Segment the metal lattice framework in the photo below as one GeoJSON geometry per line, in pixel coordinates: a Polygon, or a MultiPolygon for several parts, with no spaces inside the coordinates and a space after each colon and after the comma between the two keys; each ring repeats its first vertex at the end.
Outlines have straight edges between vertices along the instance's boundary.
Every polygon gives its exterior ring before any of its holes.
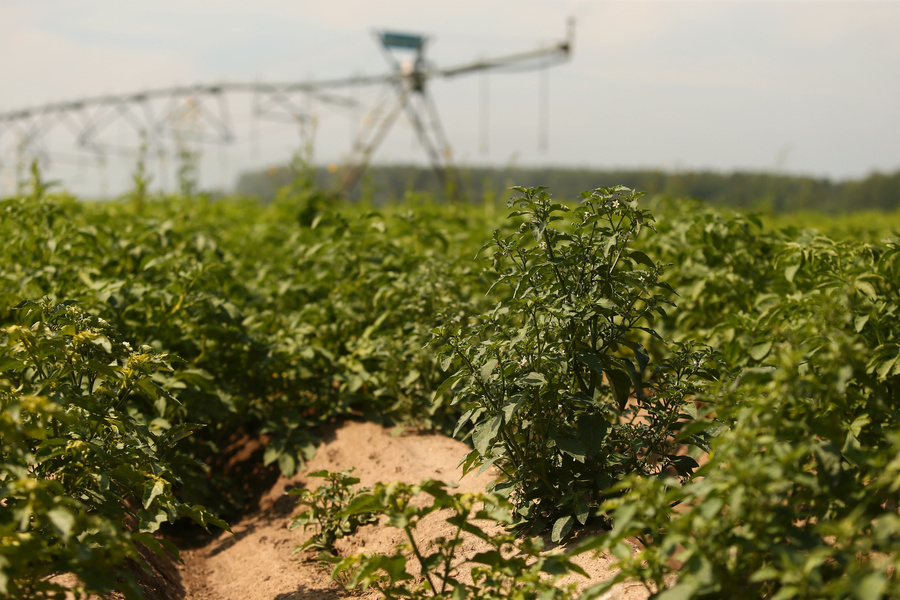
{"type": "Polygon", "coordinates": [[[375,34],[392,71],[384,75],[351,77],[309,82],[268,83],[225,83],[162,88],[127,94],[97,96],[0,113],[0,157],[32,157],[49,160],[50,153],[46,145],[50,132],[64,131],[71,135],[77,147],[88,158],[101,159],[109,154],[135,150],[135,146],[123,146],[112,140],[108,132],[114,123],[125,123],[138,135],[147,148],[162,155],[168,148],[200,143],[231,143],[235,138],[227,97],[236,93],[253,94],[253,116],[263,119],[285,120],[303,124],[311,119],[306,103],[310,100],[338,107],[359,109],[358,101],[347,95],[354,87],[387,85],[394,92],[372,108],[351,149],[340,179],[341,193],[349,192],[366,168],[374,152],[401,113],[406,113],[438,177],[447,184],[454,175],[451,151],[427,85],[431,78],[448,78],[491,70],[522,70],[545,69],[568,59],[572,45],[573,23],[569,23],[568,37],[559,43],[529,51],[443,68],[429,65],[425,59],[426,36],[384,31],[375,34]]]}
{"type": "MultiPolygon", "coordinates": [[[[308,117],[300,102],[301,96],[311,96],[322,102],[348,107],[356,107],[356,101],[319,90],[322,83],[295,83],[225,83],[164,88],[127,94],[99,96],[0,113],[0,143],[11,140],[18,150],[39,148],[45,137],[53,130],[63,129],[71,134],[79,147],[96,155],[103,155],[116,150],[115,146],[103,138],[104,131],[115,122],[123,122],[133,127],[134,131],[144,136],[149,146],[166,139],[188,136],[194,141],[229,143],[235,140],[228,107],[228,93],[253,93],[253,112],[257,117],[305,121],[308,117]]],[[[0,146],[5,151],[9,148],[5,144],[0,146]]]]}

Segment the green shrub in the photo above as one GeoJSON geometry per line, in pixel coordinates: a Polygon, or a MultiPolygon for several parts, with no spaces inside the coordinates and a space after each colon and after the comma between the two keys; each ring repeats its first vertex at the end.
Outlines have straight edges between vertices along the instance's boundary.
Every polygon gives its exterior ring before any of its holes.
{"type": "Polygon", "coordinates": [[[523,196],[510,202],[519,208],[509,216],[526,218],[515,233],[505,236],[498,232],[484,250],[491,251],[497,286],[508,287],[493,310],[481,316],[472,333],[461,326],[447,325],[435,331],[448,364],[459,367],[435,394],[438,398],[450,388],[464,411],[456,431],[467,430],[474,447],[464,462],[464,471],[495,466],[502,474],[495,489],[509,494],[523,519],[540,531],[552,522],[552,540],[564,538],[576,523],[584,524],[610,494],[618,482],[631,473],[653,476],[669,472],[687,479],[698,464],[680,446],[705,448],[705,434],[697,428],[682,434],[682,427],[697,414],[691,398],[701,391],[703,380],[718,377],[716,358],[709,349],[686,343],[666,356],[651,358],[641,340],[652,338],[663,342],[653,328],[654,317],[665,314],[671,288],[660,278],[663,267],[632,246],[632,239],[653,226],[651,214],[638,208],[638,195],[622,187],[590,191],[573,211],[540,189],[519,189],[523,196]]]}

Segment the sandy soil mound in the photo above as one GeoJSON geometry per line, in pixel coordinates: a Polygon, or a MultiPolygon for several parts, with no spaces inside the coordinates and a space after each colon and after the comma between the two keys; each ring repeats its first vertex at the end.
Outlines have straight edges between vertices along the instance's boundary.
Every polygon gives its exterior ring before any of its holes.
{"type": "MultiPolygon", "coordinates": [[[[321,478],[306,478],[302,473],[292,478],[282,478],[260,499],[258,509],[233,526],[233,534],[223,533],[203,548],[183,551],[182,580],[187,600],[312,600],[342,598],[351,595],[329,579],[329,572],[307,554],[291,555],[294,548],[305,541],[312,532],[289,529],[291,517],[304,509],[297,506],[295,497],[284,495],[294,487],[320,485],[321,478]]],[[[457,484],[460,492],[482,492],[489,481],[487,473],[477,478],[471,474],[461,479],[457,465],[468,450],[461,442],[440,435],[403,433],[369,423],[348,422],[326,434],[324,442],[305,472],[323,469],[337,471],[353,467],[363,486],[371,486],[377,482],[398,481],[414,484],[429,477],[457,484]]],[[[340,552],[388,551],[399,538],[392,529],[368,525],[351,537],[339,541],[340,552]]],[[[592,577],[587,586],[610,576],[611,559],[585,557],[578,561],[592,577]]],[[[444,520],[428,518],[415,529],[424,541],[446,534],[444,520]]],[[[646,590],[640,586],[614,589],[606,598],[628,600],[648,597],[646,590]]],[[[465,550],[473,554],[481,550],[476,540],[468,540],[465,550]]]]}

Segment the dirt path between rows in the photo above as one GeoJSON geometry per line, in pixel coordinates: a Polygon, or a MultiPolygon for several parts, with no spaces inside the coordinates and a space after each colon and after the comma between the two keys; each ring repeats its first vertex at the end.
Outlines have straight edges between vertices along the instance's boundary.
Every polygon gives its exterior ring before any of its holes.
{"type": "MultiPolygon", "coordinates": [[[[309,553],[292,554],[292,550],[311,534],[301,528],[290,530],[290,518],[303,509],[296,505],[296,497],[286,495],[287,490],[300,486],[318,486],[322,480],[303,476],[307,472],[322,469],[337,471],[353,467],[363,486],[371,486],[377,482],[397,481],[416,483],[428,478],[457,483],[461,492],[484,491],[489,475],[461,477],[457,465],[468,450],[462,443],[441,435],[402,433],[370,423],[348,422],[331,430],[306,471],[291,478],[282,478],[260,499],[258,508],[233,526],[233,534],[223,533],[204,546],[181,552],[184,563],[179,568],[186,600],[330,600],[353,595],[329,579],[329,571],[315,561],[309,553]]],[[[341,552],[388,552],[399,539],[394,529],[366,526],[352,536],[339,541],[338,548],[341,552]]],[[[578,577],[576,581],[585,587],[609,577],[612,558],[581,557],[577,562],[590,574],[590,582],[578,577]]],[[[649,597],[645,588],[636,586],[616,587],[605,598],[609,600],[635,600],[649,597]]],[[[415,530],[425,540],[446,534],[446,522],[428,518],[415,530]]],[[[474,554],[481,550],[476,540],[468,540],[463,551],[474,554]]],[[[372,591],[356,597],[377,598],[372,591]]]]}

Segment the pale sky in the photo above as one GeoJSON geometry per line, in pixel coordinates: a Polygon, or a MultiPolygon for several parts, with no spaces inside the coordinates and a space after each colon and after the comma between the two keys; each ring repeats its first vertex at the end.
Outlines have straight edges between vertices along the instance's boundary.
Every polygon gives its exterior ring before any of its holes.
{"type": "MultiPolygon", "coordinates": [[[[532,49],[564,39],[569,16],[576,22],[572,59],[546,72],[496,73],[430,80],[429,87],[457,162],[462,165],[550,165],[602,168],[787,172],[841,180],[900,169],[900,2],[487,0],[259,0],[238,3],[220,0],[156,0],[147,3],[115,0],[0,0],[0,113],[48,103],[182,85],[228,81],[302,81],[390,72],[372,33],[382,28],[428,35],[427,59],[437,68],[532,49]],[[548,82],[548,147],[539,149],[542,81],[548,82]]],[[[237,140],[232,146],[204,146],[200,183],[207,188],[231,187],[241,171],[285,163],[301,144],[295,124],[250,120],[250,94],[229,95],[228,106],[237,140]]],[[[63,128],[45,139],[49,174],[77,193],[112,195],[127,187],[135,158],[109,158],[105,166],[75,165],[74,146],[63,128]]],[[[382,88],[344,90],[365,106],[352,111],[315,102],[305,105],[315,116],[314,159],[320,163],[340,163],[382,88]]],[[[425,162],[412,127],[401,117],[375,153],[374,162],[425,162]]],[[[0,194],[15,185],[15,137],[0,130],[0,194]]],[[[117,145],[136,147],[138,138],[121,122],[107,133],[117,145]]],[[[156,166],[154,186],[174,185],[174,165],[156,166]]]]}

